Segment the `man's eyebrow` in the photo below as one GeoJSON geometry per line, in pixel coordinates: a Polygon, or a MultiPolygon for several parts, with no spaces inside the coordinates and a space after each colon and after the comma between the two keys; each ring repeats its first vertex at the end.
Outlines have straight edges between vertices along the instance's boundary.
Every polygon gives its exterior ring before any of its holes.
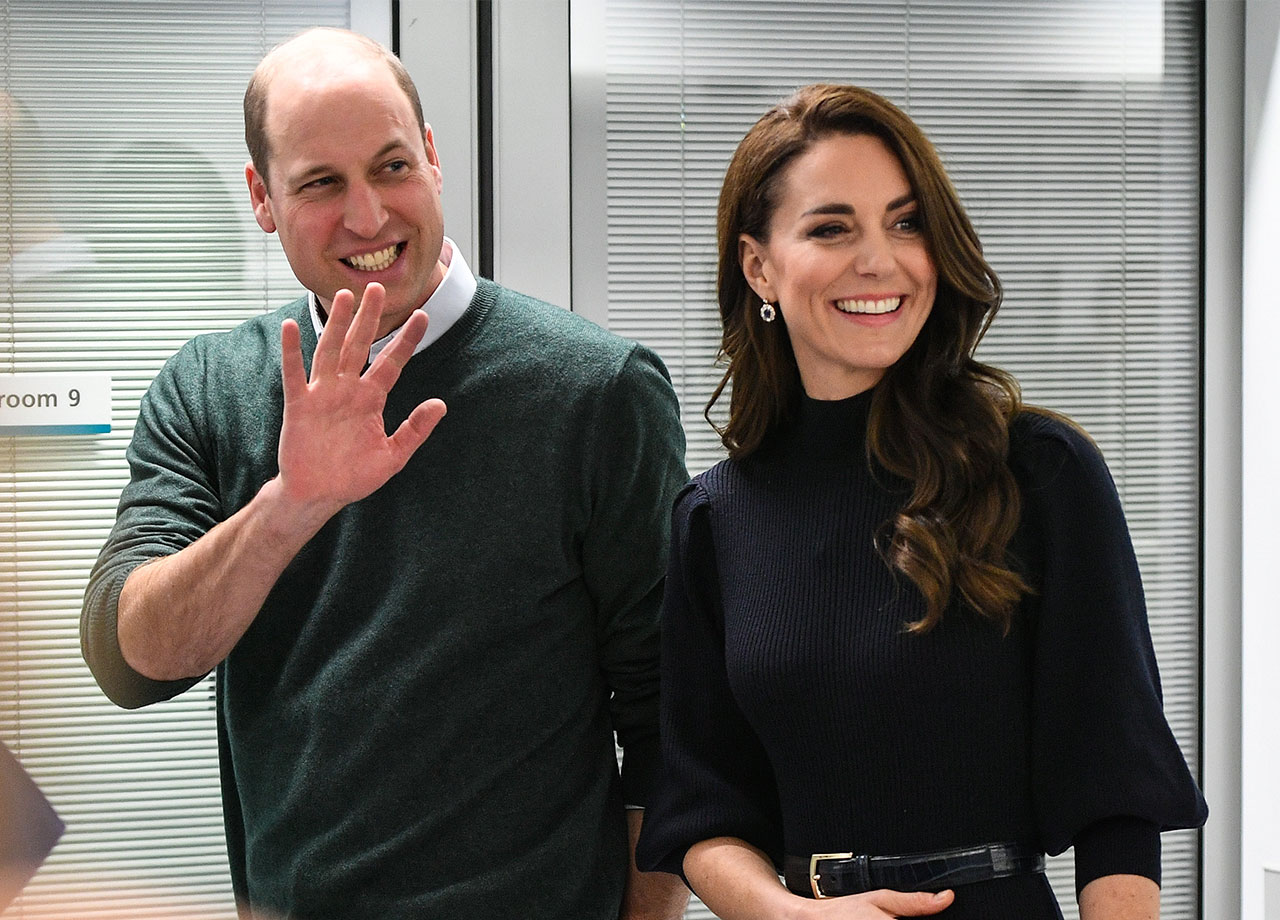
{"type": "Polygon", "coordinates": [[[307,168],[294,176],[290,176],[288,184],[291,186],[298,187],[306,184],[310,181],[321,176],[330,174],[334,172],[332,168],[324,164],[317,164],[307,168]]]}
{"type": "MultiPolygon", "coordinates": [[[[303,185],[316,178],[338,172],[337,168],[324,163],[319,163],[308,167],[290,179],[289,184],[296,187],[303,185]]],[[[394,140],[389,142],[373,154],[371,159],[377,160],[399,149],[408,149],[408,145],[404,141],[394,140]]]]}
{"type": "Polygon", "coordinates": [[[378,159],[398,149],[407,149],[408,145],[403,140],[392,140],[387,143],[374,154],[372,159],[378,159]]]}

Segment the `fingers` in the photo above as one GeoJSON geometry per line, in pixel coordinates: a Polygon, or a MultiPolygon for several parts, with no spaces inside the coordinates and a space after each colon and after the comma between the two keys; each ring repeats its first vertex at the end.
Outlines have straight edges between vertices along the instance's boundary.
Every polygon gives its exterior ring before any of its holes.
{"type": "Polygon", "coordinates": [[[312,361],[311,378],[313,380],[337,373],[344,342],[347,336],[354,312],[354,295],[346,289],[337,292],[333,299],[312,361]]]}
{"type": "Polygon", "coordinates": [[[394,450],[401,458],[401,466],[408,461],[409,457],[423,444],[446,413],[447,409],[445,403],[438,399],[429,399],[420,404],[388,439],[394,450]]]}
{"type": "Polygon", "coordinates": [[[388,393],[397,381],[407,361],[413,356],[414,350],[427,329],[428,321],[426,314],[419,310],[413,313],[390,344],[381,351],[364,376],[388,393]]]}
{"type": "Polygon", "coordinates": [[[385,303],[385,289],[379,283],[371,282],[366,286],[358,308],[355,304],[354,295],[350,290],[342,289],[335,294],[313,360],[311,377],[313,381],[325,376],[343,373],[359,374],[367,363],[369,350],[376,338],[385,303]]]}
{"type": "Polygon", "coordinates": [[[299,327],[295,321],[290,319],[283,321],[281,329],[282,364],[282,380],[286,402],[303,392],[307,384],[306,375],[301,351],[299,327]]]}
{"type": "Polygon", "coordinates": [[[369,349],[376,338],[385,302],[385,290],[382,285],[372,281],[366,286],[349,331],[344,338],[339,363],[339,372],[360,374],[368,361],[369,349]]]}
{"type": "Polygon", "coordinates": [[[903,917],[924,916],[938,913],[950,905],[954,899],[954,892],[950,890],[937,893],[925,892],[903,892],[884,889],[867,893],[867,902],[880,908],[893,917],[903,917]]]}

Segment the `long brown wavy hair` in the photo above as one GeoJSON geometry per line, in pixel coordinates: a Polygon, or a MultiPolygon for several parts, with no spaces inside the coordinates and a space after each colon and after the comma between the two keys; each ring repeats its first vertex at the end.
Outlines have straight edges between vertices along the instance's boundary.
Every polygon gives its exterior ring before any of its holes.
{"type": "Polygon", "coordinates": [[[771,218],[778,205],[786,167],[820,139],[840,134],[876,136],[898,157],[915,196],[922,233],[937,272],[937,291],[932,311],[912,346],[873,389],[868,426],[867,458],[910,484],[910,495],[876,542],[889,565],[915,583],[927,602],[925,616],[907,627],[918,634],[936,627],[954,596],[1007,631],[1017,603],[1031,588],[1008,564],[1007,550],[1020,516],[1020,494],[1008,464],[1009,422],[1022,408],[1019,386],[1010,374],[975,360],[974,352],[1001,303],[1001,284],[982,254],[980,242],[932,144],[906,114],[878,94],[851,85],[814,84],[804,87],[766,113],[745,135],[728,166],[718,207],[718,299],[723,329],[720,360],[728,366],[706,409],[706,417],[731,382],[728,424],[716,427],[732,458],[748,457],[796,412],[803,389],[785,322],[764,323],[740,261],[739,241],[743,233],[767,243],[771,218]]]}

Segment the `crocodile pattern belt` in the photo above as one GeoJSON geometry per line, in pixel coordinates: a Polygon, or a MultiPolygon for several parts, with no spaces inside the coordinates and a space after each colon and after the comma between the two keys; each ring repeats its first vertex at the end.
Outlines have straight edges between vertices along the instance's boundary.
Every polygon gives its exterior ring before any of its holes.
{"type": "Polygon", "coordinates": [[[784,868],[787,886],[793,892],[817,898],[837,897],[885,888],[901,891],[938,891],[955,886],[1027,873],[1043,873],[1045,866],[1044,854],[1029,847],[1011,843],[998,843],[979,846],[957,848],[935,852],[893,856],[873,856],[844,853],[814,854],[808,857],[786,856],[784,868]]]}

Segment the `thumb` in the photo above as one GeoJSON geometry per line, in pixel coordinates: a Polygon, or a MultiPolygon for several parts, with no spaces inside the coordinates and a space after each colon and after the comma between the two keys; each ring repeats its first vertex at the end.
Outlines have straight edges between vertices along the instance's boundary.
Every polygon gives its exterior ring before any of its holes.
{"type": "Polygon", "coordinates": [[[954,892],[950,890],[937,893],[927,892],[901,892],[885,889],[870,893],[869,900],[876,906],[896,917],[908,917],[933,915],[947,908],[954,899],[954,892]]]}
{"type": "Polygon", "coordinates": [[[408,461],[409,457],[423,444],[447,411],[445,403],[439,399],[428,399],[415,408],[409,417],[405,419],[389,439],[394,449],[401,460],[401,466],[408,461]]]}

